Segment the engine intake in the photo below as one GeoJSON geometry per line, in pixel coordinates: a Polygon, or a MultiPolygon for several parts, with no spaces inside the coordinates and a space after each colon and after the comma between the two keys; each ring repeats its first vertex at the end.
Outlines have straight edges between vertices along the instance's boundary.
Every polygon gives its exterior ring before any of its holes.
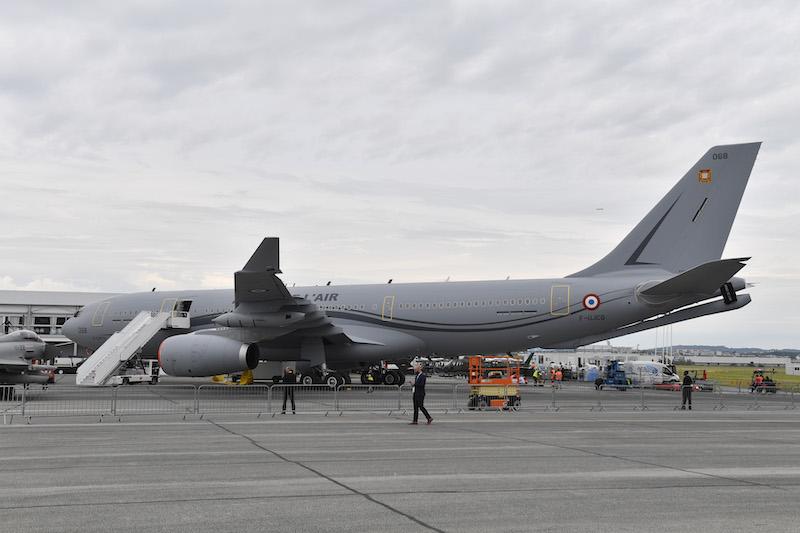
{"type": "Polygon", "coordinates": [[[183,334],[167,338],[161,344],[158,351],[158,357],[161,368],[169,375],[179,377],[199,377],[236,372],[254,368],[258,365],[259,357],[259,352],[257,344],[245,344],[230,338],[212,335],[183,334]]]}

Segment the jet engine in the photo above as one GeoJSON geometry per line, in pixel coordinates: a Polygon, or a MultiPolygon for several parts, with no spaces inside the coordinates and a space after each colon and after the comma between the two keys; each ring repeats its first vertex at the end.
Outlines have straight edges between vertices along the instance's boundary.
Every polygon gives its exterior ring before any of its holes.
{"type": "Polygon", "coordinates": [[[167,338],[161,344],[158,351],[158,357],[160,366],[168,375],[180,377],[198,377],[229,373],[253,369],[258,365],[259,357],[259,351],[256,344],[245,344],[230,338],[212,335],[183,334],[167,338]]]}

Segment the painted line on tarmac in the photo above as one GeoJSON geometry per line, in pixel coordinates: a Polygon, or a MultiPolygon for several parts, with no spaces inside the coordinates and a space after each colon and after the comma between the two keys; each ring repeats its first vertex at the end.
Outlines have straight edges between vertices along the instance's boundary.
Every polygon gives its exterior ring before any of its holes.
{"type": "Polygon", "coordinates": [[[208,420],[208,422],[229,433],[249,441],[252,445],[269,453],[283,460],[287,463],[294,464],[330,482],[385,508],[390,511],[406,518],[429,530],[439,533],[445,533],[444,531],[424,522],[419,519],[392,506],[376,499],[370,495],[353,488],[317,470],[306,465],[299,461],[289,459],[272,450],[267,448],[248,436],[234,431],[212,420],[208,420]]]}
{"type": "Polygon", "coordinates": [[[540,444],[544,446],[551,446],[558,449],[576,451],[585,453],[599,457],[615,459],[625,462],[678,471],[683,473],[711,477],[709,478],[720,479],[732,482],[738,482],[742,484],[774,489],[780,491],[788,490],[786,488],[765,483],[712,474],[698,470],[683,468],[647,461],[594,451],[572,446],[568,446],[544,442],[507,435],[492,434],[475,430],[463,429],[461,431],[489,436],[502,439],[507,439],[540,444]]]}

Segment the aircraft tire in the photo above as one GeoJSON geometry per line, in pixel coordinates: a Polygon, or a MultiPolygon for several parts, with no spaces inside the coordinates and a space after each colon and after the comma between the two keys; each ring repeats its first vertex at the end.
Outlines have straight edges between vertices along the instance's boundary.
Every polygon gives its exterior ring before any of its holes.
{"type": "Polygon", "coordinates": [[[401,371],[397,370],[395,371],[391,371],[395,373],[397,377],[397,381],[396,385],[398,386],[402,386],[405,382],[405,376],[401,371]]]}
{"type": "Polygon", "coordinates": [[[330,388],[335,389],[344,384],[344,377],[340,374],[336,372],[332,372],[325,375],[324,379],[324,383],[330,387],[330,388]]]}
{"type": "Polygon", "coordinates": [[[395,371],[389,371],[384,374],[383,379],[383,384],[391,386],[397,385],[398,377],[394,372],[395,371]]]}

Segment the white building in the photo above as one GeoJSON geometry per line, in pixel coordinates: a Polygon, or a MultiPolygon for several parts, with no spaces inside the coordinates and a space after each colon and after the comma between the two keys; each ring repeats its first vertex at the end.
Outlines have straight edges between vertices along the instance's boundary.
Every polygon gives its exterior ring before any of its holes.
{"type": "Polygon", "coordinates": [[[21,329],[29,329],[39,334],[42,339],[49,343],[59,343],[70,342],[61,332],[61,326],[84,305],[115,295],[110,293],[43,291],[28,291],[0,290],[0,334],[21,329]]]}

